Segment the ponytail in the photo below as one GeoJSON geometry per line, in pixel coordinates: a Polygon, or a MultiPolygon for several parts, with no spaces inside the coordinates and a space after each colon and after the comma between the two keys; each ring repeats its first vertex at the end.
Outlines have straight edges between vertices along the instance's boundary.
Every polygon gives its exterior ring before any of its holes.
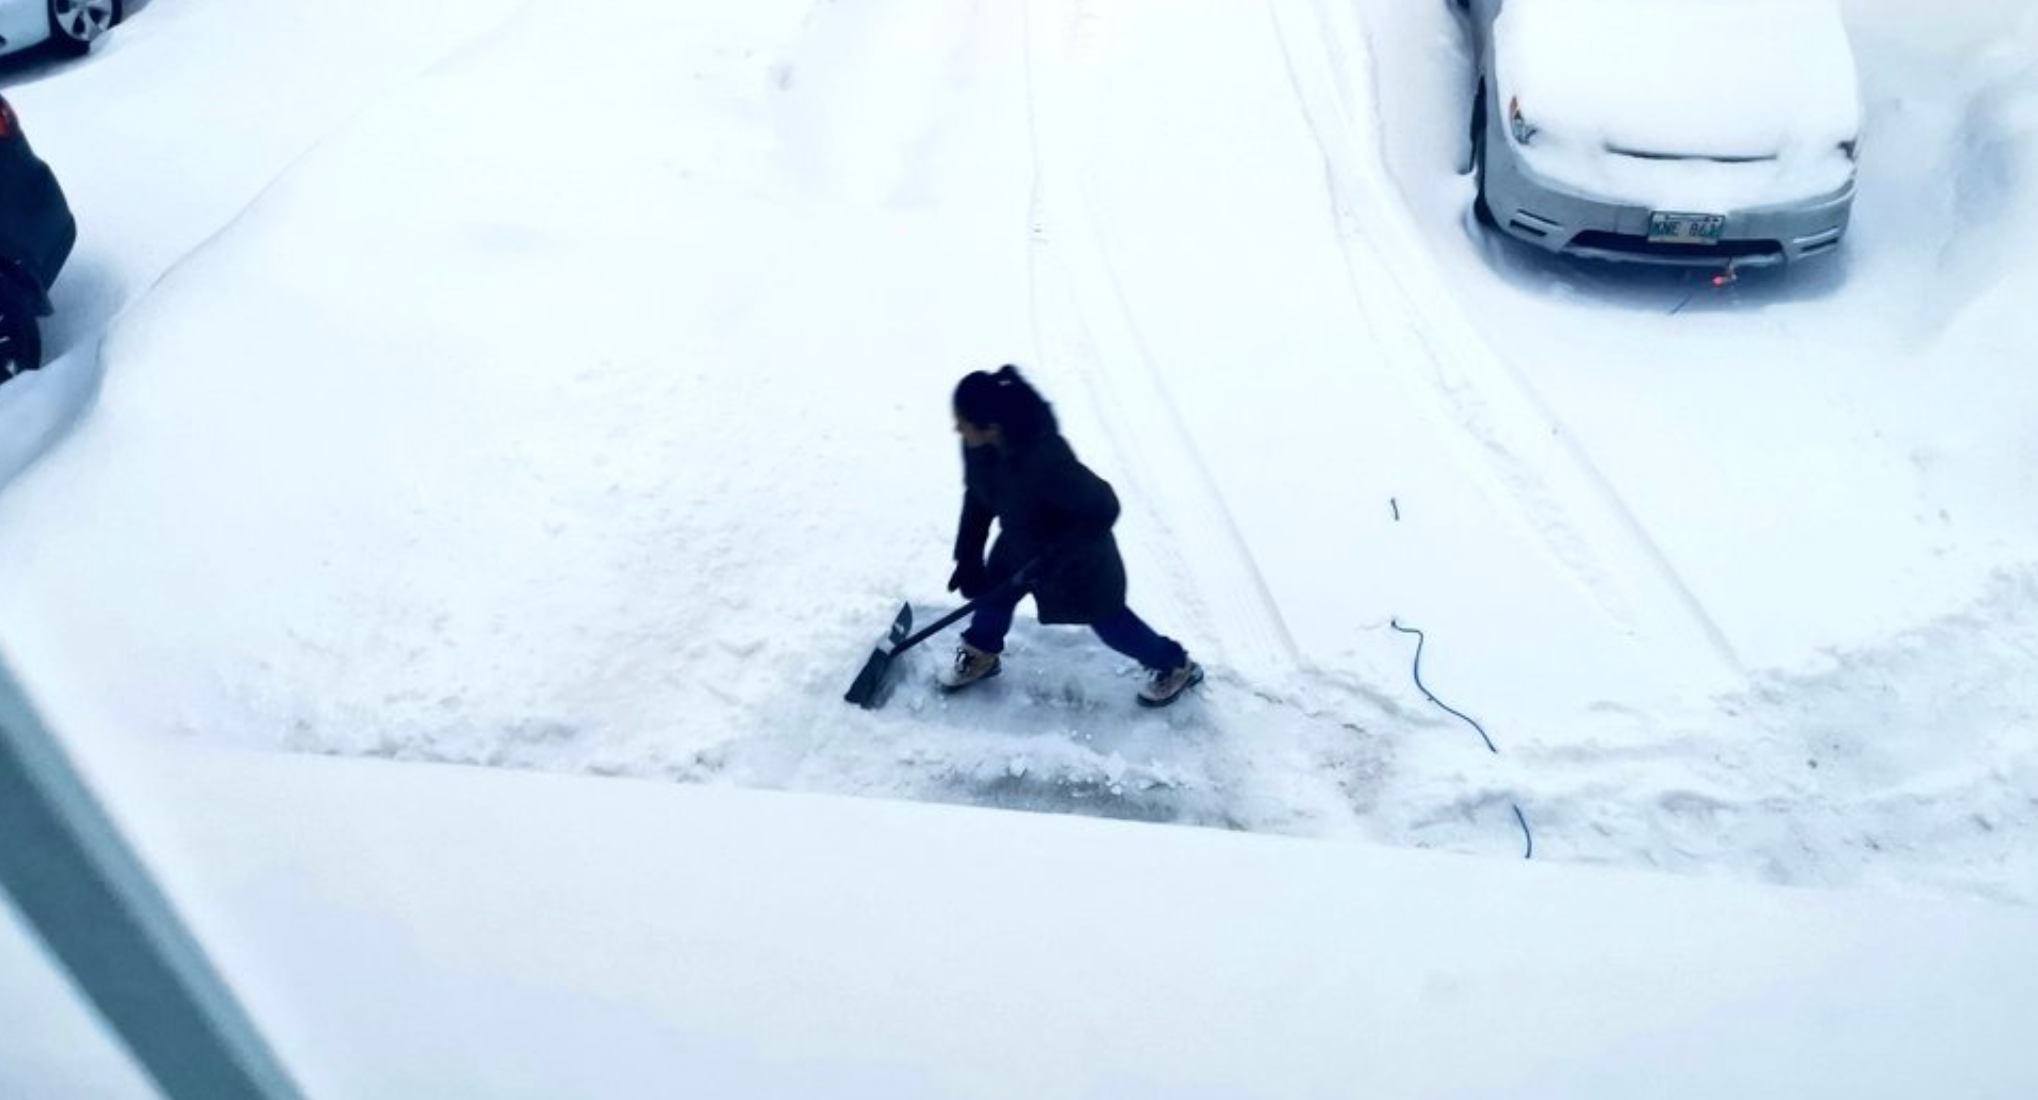
{"type": "Polygon", "coordinates": [[[965,420],[980,426],[999,425],[1008,443],[1026,445],[1058,432],[1058,424],[1049,403],[1020,373],[1016,366],[1008,364],[991,373],[977,371],[965,376],[955,388],[954,411],[965,420]]]}

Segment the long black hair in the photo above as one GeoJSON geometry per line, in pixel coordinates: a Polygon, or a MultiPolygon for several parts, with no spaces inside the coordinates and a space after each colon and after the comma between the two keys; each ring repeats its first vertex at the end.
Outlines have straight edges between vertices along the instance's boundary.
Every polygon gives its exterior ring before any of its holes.
{"type": "Polygon", "coordinates": [[[993,372],[974,371],[962,378],[955,389],[953,407],[958,416],[980,427],[999,426],[1008,445],[1024,446],[1059,432],[1058,423],[1049,403],[1019,372],[1016,366],[1008,364],[993,372]]]}

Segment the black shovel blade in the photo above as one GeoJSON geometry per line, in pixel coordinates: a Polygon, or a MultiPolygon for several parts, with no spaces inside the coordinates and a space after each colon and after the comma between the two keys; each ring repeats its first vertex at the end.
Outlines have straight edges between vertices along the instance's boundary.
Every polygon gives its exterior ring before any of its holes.
{"type": "Polygon", "coordinates": [[[876,709],[881,703],[881,694],[892,660],[892,655],[881,647],[873,650],[866,663],[845,695],[845,701],[866,709],[876,709]]]}
{"type": "Polygon", "coordinates": [[[875,709],[882,705],[886,679],[894,657],[893,649],[911,634],[912,618],[910,605],[903,605],[887,636],[888,645],[880,645],[874,649],[845,696],[845,701],[866,709],[875,709]]]}

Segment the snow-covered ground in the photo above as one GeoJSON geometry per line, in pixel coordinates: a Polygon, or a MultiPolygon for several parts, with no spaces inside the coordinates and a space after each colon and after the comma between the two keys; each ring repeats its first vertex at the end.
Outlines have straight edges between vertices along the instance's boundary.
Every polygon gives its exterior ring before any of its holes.
{"type": "Polygon", "coordinates": [[[2032,515],[2038,214],[2038,17],[2014,0],[1965,0],[1950,13],[1893,0],[1850,1],[1868,119],[1854,232],[1836,262],[1713,290],[1692,278],[1562,264],[1471,232],[1460,159],[1469,81],[1462,28],[1444,2],[1293,0],[648,4],[600,21],[569,6],[160,0],[85,64],[7,70],[0,83],[74,198],[82,233],[49,342],[64,358],[1,392],[0,645],[58,719],[164,740],[1059,810],[1519,856],[1528,823],[1537,857],[1782,882],[2038,899],[2038,516],[2032,515]],[[1201,696],[1159,715],[1133,707],[1134,672],[1082,632],[1020,626],[1001,682],[952,700],[928,690],[939,646],[917,654],[889,708],[864,714],[839,697],[901,598],[938,609],[960,478],[945,400],[959,374],[1016,360],[1054,399],[1077,451],[1120,488],[1134,605],[1213,669],[1201,696]],[[1411,676],[1416,635],[1424,630],[1423,681],[1494,740],[1430,703],[1411,676]]]}

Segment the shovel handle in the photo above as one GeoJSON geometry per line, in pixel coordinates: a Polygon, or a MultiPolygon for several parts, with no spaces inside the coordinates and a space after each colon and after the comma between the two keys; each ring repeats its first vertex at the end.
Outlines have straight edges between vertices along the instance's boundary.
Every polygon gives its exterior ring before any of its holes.
{"type": "Polygon", "coordinates": [[[970,601],[895,645],[888,652],[894,656],[921,643],[972,612],[987,601],[1005,596],[1029,583],[1045,560],[1045,556],[1032,559],[1011,576],[989,591],[970,601]]]}

